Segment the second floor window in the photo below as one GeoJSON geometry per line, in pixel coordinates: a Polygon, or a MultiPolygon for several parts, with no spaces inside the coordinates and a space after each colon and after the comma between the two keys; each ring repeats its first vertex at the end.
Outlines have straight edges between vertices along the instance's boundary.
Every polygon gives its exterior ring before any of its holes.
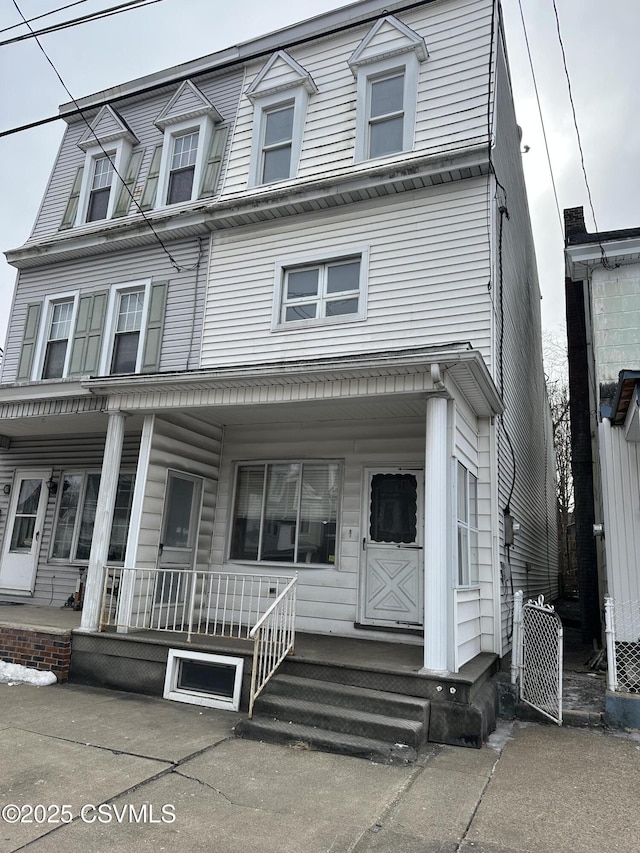
{"type": "Polygon", "coordinates": [[[293,138],[294,104],[287,104],[264,111],[264,136],[262,149],[261,183],[267,183],[290,178],[291,172],[292,142],[293,138]]]}
{"type": "Polygon", "coordinates": [[[137,365],[145,294],[143,289],[130,292],[119,292],[119,298],[110,373],[115,374],[135,373],[137,365]]]}
{"type": "Polygon", "coordinates": [[[94,164],[94,172],[90,192],[86,218],[88,222],[106,219],[109,205],[109,201],[114,172],[112,164],[108,156],[103,156],[95,159],[94,164]]]}
{"type": "Polygon", "coordinates": [[[170,167],[167,195],[167,205],[191,200],[192,196],[195,167],[198,150],[199,131],[195,131],[178,136],[173,139],[173,149],[170,167]]]}
{"type": "Polygon", "coordinates": [[[51,304],[51,309],[48,330],[48,337],[45,350],[42,374],[43,379],[62,378],[65,374],[65,368],[74,309],[74,298],[51,304]]]}

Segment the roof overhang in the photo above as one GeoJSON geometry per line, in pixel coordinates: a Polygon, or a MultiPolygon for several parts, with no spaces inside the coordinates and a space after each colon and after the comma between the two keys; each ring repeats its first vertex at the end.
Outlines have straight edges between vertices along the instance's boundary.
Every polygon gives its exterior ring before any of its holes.
{"type": "Polygon", "coordinates": [[[585,243],[579,243],[565,246],[566,274],[572,281],[581,281],[589,277],[590,271],[602,264],[604,250],[607,262],[612,266],[621,266],[640,262],[640,235],[630,238],[610,239],[585,243]]]}
{"type": "Polygon", "coordinates": [[[640,371],[634,370],[624,370],[619,373],[617,386],[613,399],[609,405],[601,405],[601,417],[610,419],[612,426],[624,427],[626,441],[640,442],[640,371]]]}

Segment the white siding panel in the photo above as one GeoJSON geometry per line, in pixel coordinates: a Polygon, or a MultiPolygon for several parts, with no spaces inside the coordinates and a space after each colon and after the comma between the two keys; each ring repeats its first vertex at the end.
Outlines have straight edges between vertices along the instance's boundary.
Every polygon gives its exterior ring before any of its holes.
{"type": "Polygon", "coordinates": [[[268,229],[238,228],[213,235],[212,260],[203,343],[202,367],[211,367],[237,363],[358,353],[379,349],[383,340],[388,349],[469,341],[484,354],[490,353],[489,261],[486,236],[486,181],[472,180],[423,193],[407,193],[388,199],[352,205],[348,211],[331,211],[319,217],[299,217],[294,221],[273,223],[268,229]],[[367,320],[271,331],[276,261],[294,257],[302,260],[310,255],[328,257],[369,246],[367,320]]]}
{"type": "Polygon", "coordinates": [[[456,663],[458,669],[481,652],[480,607],[480,590],[457,590],[456,595],[456,601],[455,605],[456,617],[455,633],[456,637],[456,663]]]}

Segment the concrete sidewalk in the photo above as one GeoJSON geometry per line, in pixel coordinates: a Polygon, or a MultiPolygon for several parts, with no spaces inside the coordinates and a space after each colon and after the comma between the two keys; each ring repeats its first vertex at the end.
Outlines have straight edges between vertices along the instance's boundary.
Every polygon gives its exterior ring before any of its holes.
{"type": "Polygon", "coordinates": [[[637,853],[640,825],[640,738],[533,724],[502,725],[490,745],[480,750],[430,746],[417,766],[397,767],[376,765],[363,760],[235,739],[232,732],[239,715],[133,695],[67,685],[40,688],[0,684],[0,835],[0,853],[25,849],[38,853],[49,851],[157,851],[237,853],[347,853],[470,853],[637,853]]]}

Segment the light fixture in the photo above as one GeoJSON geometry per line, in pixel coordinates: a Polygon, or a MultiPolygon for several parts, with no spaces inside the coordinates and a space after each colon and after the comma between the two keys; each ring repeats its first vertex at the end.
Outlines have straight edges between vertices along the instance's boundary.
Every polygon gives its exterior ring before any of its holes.
{"type": "Polygon", "coordinates": [[[51,495],[56,496],[58,488],[58,483],[52,479],[54,477],[50,477],[46,482],[46,485],[48,489],[50,497],[51,495]]]}
{"type": "Polygon", "coordinates": [[[3,487],[3,492],[5,495],[9,495],[11,491],[11,485],[9,484],[5,484],[3,487]]]}

